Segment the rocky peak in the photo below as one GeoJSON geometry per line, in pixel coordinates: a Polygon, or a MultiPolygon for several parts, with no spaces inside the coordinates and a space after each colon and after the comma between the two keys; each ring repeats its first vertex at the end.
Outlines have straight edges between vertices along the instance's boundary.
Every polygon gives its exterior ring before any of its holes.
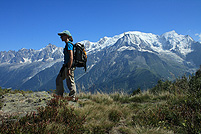
{"type": "Polygon", "coordinates": [[[163,45],[163,49],[169,50],[180,54],[184,56],[185,56],[189,53],[192,52],[192,48],[191,50],[192,44],[195,41],[188,35],[181,35],[177,33],[173,30],[174,31],[167,32],[162,35],[161,36],[161,40],[163,45]]]}
{"type": "Polygon", "coordinates": [[[23,48],[17,51],[18,52],[12,51],[4,52],[0,52],[0,63],[28,63],[44,61],[51,60],[55,60],[63,57],[63,48],[59,48],[54,45],[50,44],[48,44],[45,48],[39,49],[41,50],[27,49],[23,48]]]}

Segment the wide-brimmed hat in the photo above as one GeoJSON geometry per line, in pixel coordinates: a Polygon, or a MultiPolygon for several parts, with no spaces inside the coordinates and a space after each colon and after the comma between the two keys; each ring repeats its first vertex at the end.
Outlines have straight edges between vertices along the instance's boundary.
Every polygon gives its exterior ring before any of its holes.
{"type": "Polygon", "coordinates": [[[58,33],[59,36],[64,35],[72,36],[70,32],[67,30],[62,31],[64,32],[58,33]]]}

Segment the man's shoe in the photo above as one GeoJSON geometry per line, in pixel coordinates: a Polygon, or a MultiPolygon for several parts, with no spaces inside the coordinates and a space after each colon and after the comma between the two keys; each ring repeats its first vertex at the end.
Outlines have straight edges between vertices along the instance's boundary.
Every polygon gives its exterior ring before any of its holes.
{"type": "Polygon", "coordinates": [[[69,101],[76,102],[78,101],[78,98],[74,96],[69,96],[69,101]]]}

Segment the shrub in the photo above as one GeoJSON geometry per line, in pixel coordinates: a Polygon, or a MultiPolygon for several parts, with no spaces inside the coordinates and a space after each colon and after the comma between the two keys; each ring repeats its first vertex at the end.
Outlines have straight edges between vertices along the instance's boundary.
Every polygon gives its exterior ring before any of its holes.
{"type": "Polygon", "coordinates": [[[120,111],[116,110],[111,110],[109,113],[108,117],[110,121],[115,122],[119,122],[121,118],[122,114],[120,111]]]}
{"type": "Polygon", "coordinates": [[[200,133],[201,131],[201,127],[200,129],[201,122],[200,105],[194,99],[194,104],[190,99],[182,98],[184,99],[174,100],[169,100],[168,103],[152,108],[146,109],[138,112],[132,117],[133,121],[133,125],[137,125],[138,124],[142,126],[148,126],[146,125],[157,127],[161,127],[174,130],[177,133],[200,133]]]}
{"type": "Polygon", "coordinates": [[[66,100],[69,98],[55,97],[48,104],[48,106],[38,108],[38,110],[37,115],[35,112],[28,114],[24,117],[23,117],[18,121],[14,123],[8,123],[4,122],[1,126],[0,133],[4,132],[5,133],[37,133],[41,134],[46,133],[72,133],[76,134],[77,133],[81,133],[85,130],[84,129],[83,125],[85,121],[85,117],[80,117],[79,115],[75,114],[74,109],[69,107],[66,100]],[[51,128],[47,126],[51,126],[52,129],[48,129],[51,128]]]}
{"type": "Polygon", "coordinates": [[[197,98],[201,98],[201,77],[199,76],[194,75],[196,76],[192,76],[191,80],[189,82],[189,91],[188,89],[190,96],[192,96],[197,98]]]}
{"type": "Polygon", "coordinates": [[[142,93],[141,89],[139,87],[136,91],[135,89],[131,95],[132,96],[142,93]]]}
{"type": "Polygon", "coordinates": [[[163,91],[170,91],[170,86],[172,83],[173,82],[166,80],[168,81],[163,82],[162,80],[159,80],[156,86],[151,89],[150,90],[151,93],[157,94],[163,91]]]}

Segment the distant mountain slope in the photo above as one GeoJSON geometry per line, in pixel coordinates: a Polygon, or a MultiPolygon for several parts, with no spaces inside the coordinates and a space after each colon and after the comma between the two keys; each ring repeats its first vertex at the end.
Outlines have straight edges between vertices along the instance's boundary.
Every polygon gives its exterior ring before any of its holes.
{"type": "Polygon", "coordinates": [[[119,89],[133,90],[139,87],[146,89],[151,87],[161,78],[169,79],[173,79],[178,76],[183,74],[189,70],[183,63],[183,59],[171,52],[170,54],[168,53],[152,50],[151,45],[139,38],[139,39],[133,35],[128,34],[119,39],[115,44],[100,51],[94,54],[93,58],[97,58],[100,60],[90,59],[95,61],[92,68],[91,67],[90,73],[87,74],[79,81],[83,83],[80,83],[91,90],[95,90],[98,89],[102,91],[108,89],[110,92],[112,88],[119,89]],[[173,58],[167,58],[170,57],[175,57],[173,58]]]}
{"type": "MultiPolygon", "coordinates": [[[[199,42],[195,42],[190,36],[177,34],[175,31],[170,31],[159,36],[151,33],[144,33],[136,31],[130,31],[111,37],[107,37],[101,38],[98,42],[82,41],[83,44],[85,44],[88,56],[87,67],[88,65],[88,70],[86,74],[82,69],[76,69],[75,76],[77,87],[79,89],[90,91],[98,90],[110,92],[115,89],[124,90],[133,90],[139,87],[146,89],[151,87],[160,79],[167,79],[172,80],[186,73],[192,73],[198,68],[201,63],[200,58],[201,45],[199,42]]],[[[39,50],[27,49],[21,49],[17,51],[0,52],[0,86],[5,87],[11,87],[15,89],[32,90],[44,90],[55,89],[55,79],[63,63],[63,48],[56,47],[55,45],[50,44],[47,46],[39,50]]]]}

